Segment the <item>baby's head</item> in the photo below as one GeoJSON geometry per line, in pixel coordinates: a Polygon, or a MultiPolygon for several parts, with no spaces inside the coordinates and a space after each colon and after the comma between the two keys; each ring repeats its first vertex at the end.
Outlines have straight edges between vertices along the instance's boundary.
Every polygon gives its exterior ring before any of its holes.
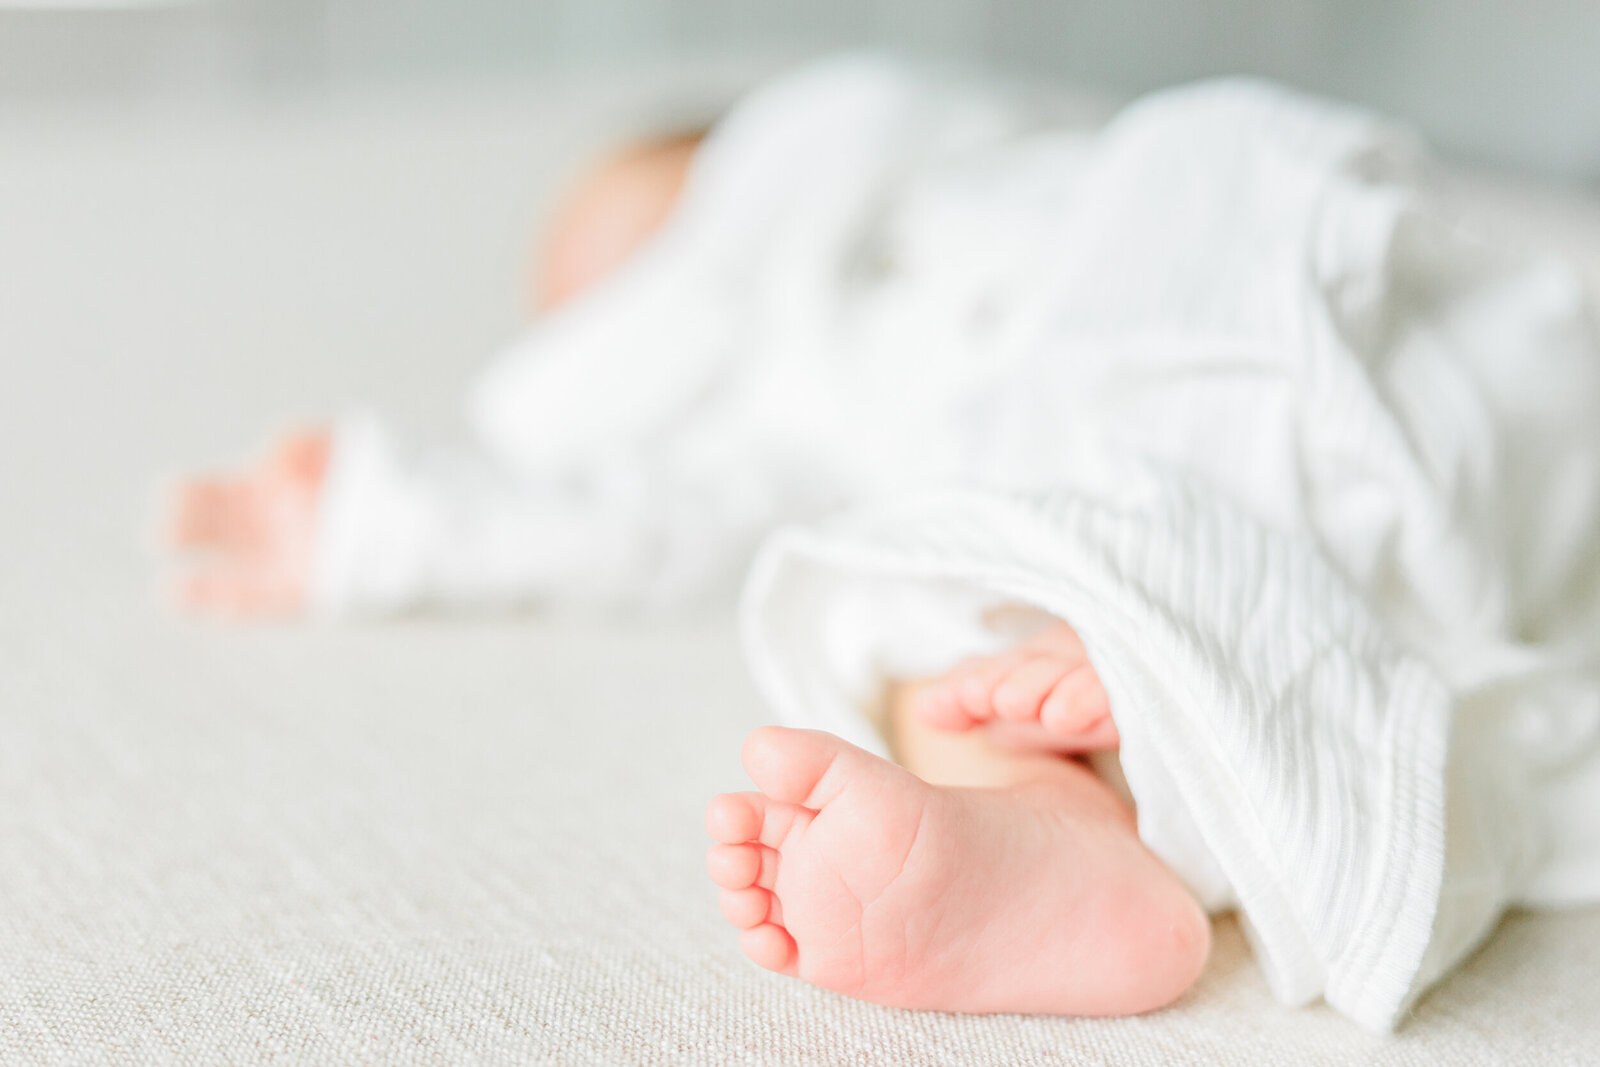
{"type": "Polygon", "coordinates": [[[609,156],[585,175],[568,194],[552,219],[538,256],[535,305],[541,311],[556,307],[608,275],[651,237],[670,215],[678,199],[693,156],[704,135],[698,132],[641,141],[609,156]]]}

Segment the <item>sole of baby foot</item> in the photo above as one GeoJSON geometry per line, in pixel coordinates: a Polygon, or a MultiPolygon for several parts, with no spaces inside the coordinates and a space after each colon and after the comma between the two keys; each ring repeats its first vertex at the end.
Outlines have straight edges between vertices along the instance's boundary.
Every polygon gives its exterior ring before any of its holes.
{"type": "Polygon", "coordinates": [[[706,860],[726,919],[739,930],[744,952],[760,966],[851,996],[896,1007],[954,1011],[1105,1015],[1133,1014],[1158,1008],[1180,997],[1202,970],[1209,948],[1209,921],[1187,890],[1137,838],[1130,813],[1100,781],[1078,764],[1062,759],[1058,770],[1002,789],[939,788],[830,734],[766,727],[754,732],[744,746],[744,763],[759,791],[719,795],[707,808],[707,829],[715,841],[706,860]]]}

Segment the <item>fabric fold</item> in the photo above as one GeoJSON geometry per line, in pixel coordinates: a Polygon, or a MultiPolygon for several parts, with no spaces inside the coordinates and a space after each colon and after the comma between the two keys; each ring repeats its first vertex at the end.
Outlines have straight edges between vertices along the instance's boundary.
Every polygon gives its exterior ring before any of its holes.
{"type": "MultiPolygon", "coordinates": [[[[1368,1029],[1388,1030],[1423,989],[1422,963],[1430,948],[1454,962],[1479,940],[1509,899],[1442,896],[1446,864],[1446,763],[1452,697],[1429,666],[1396,645],[1339,576],[1306,543],[1268,530],[1216,499],[1151,474],[1138,497],[1110,506],[1068,493],[1018,496],[971,492],[926,495],[775,535],[753,569],[744,600],[743,628],[752,672],[782,720],[824,728],[884,751],[862,714],[902,646],[927,626],[929,599],[947,595],[946,613],[966,613],[972,632],[980,632],[979,604],[1023,603],[1068,620],[1078,630],[1107,689],[1122,737],[1121,759],[1146,842],[1209,903],[1235,902],[1274,994],[1291,1005],[1320,996],[1368,1029]],[[839,641],[836,610],[841,602],[883,617],[854,620],[855,642],[839,641]],[[862,582],[880,594],[874,607],[852,596],[862,582]]],[[[1468,809],[1507,810],[1492,778],[1461,782],[1468,809]]],[[[1522,847],[1472,824],[1450,829],[1475,852],[1522,847]]],[[[1524,857],[1503,853],[1492,857],[1509,893],[1524,857]]]]}

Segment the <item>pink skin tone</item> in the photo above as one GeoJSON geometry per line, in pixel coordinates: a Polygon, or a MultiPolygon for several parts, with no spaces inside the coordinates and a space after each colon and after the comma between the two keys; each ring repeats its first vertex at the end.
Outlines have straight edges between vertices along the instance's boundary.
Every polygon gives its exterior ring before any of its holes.
{"type": "Polygon", "coordinates": [[[316,506],[329,462],[331,442],[326,429],[309,429],[286,434],[260,463],[239,471],[184,479],[177,488],[168,521],[167,539],[174,548],[188,556],[192,565],[178,586],[177,596],[188,609],[221,616],[258,618],[296,615],[306,606],[316,506]]]}
{"type": "Polygon", "coordinates": [[[996,743],[1016,749],[1044,749],[1067,754],[1081,754],[1117,748],[1119,740],[1104,689],[1075,630],[1059,622],[1008,652],[995,656],[973,657],[917,692],[911,710],[922,723],[937,729],[959,732],[985,726],[996,743]]]}
{"type": "MultiPolygon", "coordinates": [[[[893,1006],[957,1011],[1108,1015],[1149,1011],[1176,1000],[1198,978],[1209,952],[1209,921],[1185,888],[1139,841],[1129,807],[1073,756],[1115,748],[1119,740],[1105,693],[1077,634],[1062,621],[1003,655],[969,659],[938,680],[895,687],[890,699],[891,739],[900,766],[825,734],[765,726],[744,744],[743,762],[758,791],[717,796],[707,809],[708,870],[745,953],[759,965],[842,993],[893,1006]]],[[[333,446],[328,428],[315,427],[286,434],[260,461],[232,471],[181,479],[171,505],[167,540],[191,566],[176,590],[180,602],[195,612],[241,618],[294,617],[307,606],[316,514],[333,446]]],[[[651,142],[615,156],[580,184],[551,223],[534,303],[540,311],[561,305],[609,273],[658,228],[676,200],[698,137],[651,142]]]]}
{"type": "Polygon", "coordinates": [[[1153,1010],[1178,999],[1200,975],[1209,952],[1210,922],[1190,893],[1139,840],[1132,813],[1104,782],[1062,751],[1088,753],[1116,743],[1105,694],[1072,627],[1059,622],[1012,652],[967,661],[941,679],[892,690],[890,720],[899,767],[827,734],[770,727],[755,731],[744,745],[743,765],[759,791],[716,796],[707,809],[708,869],[727,921],[740,930],[740,947],[758,965],[840,992],[896,1007],[975,1012],[1123,1015],[1153,1010]]]}

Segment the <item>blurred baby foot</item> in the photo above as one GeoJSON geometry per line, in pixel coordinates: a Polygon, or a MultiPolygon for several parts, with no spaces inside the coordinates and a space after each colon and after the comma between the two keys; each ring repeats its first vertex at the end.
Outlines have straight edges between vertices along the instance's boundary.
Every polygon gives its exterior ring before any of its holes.
{"type": "Polygon", "coordinates": [[[970,658],[916,694],[913,713],[927,725],[946,730],[965,730],[980,726],[989,727],[999,743],[1019,748],[1043,748],[1072,753],[1117,748],[1119,739],[1105,691],[1076,633],[1066,622],[1059,622],[1005,654],[970,658]]]}
{"type": "Polygon", "coordinates": [[[317,504],[326,475],[332,446],[330,431],[320,428],[290,433],[257,465],[221,475],[189,477],[179,481],[170,505],[166,534],[167,545],[185,557],[191,568],[178,584],[177,599],[187,608],[204,613],[240,617],[284,616],[301,612],[307,603],[317,504]]]}

